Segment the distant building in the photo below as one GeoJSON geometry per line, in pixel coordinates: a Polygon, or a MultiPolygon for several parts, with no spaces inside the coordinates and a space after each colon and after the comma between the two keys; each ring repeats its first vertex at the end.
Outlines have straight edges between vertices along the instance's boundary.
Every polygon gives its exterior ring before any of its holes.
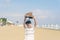
{"type": "Polygon", "coordinates": [[[7,25],[13,25],[15,24],[11,21],[7,21],[6,24],[7,25]]]}
{"type": "Polygon", "coordinates": [[[43,26],[42,24],[42,28],[46,28],[55,29],[60,29],[60,26],[57,24],[47,24],[49,25],[44,24],[43,26]]]}

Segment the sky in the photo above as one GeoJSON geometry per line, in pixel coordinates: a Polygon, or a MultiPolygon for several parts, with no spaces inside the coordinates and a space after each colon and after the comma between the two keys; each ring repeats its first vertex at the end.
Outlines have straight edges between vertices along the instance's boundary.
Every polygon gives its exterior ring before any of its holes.
{"type": "Polygon", "coordinates": [[[5,17],[9,20],[13,22],[16,22],[18,19],[19,23],[23,23],[24,15],[29,12],[32,12],[35,17],[36,15],[36,18],[38,22],[39,25],[46,24],[59,24],[60,26],[60,0],[0,0],[0,17],[5,17]]]}

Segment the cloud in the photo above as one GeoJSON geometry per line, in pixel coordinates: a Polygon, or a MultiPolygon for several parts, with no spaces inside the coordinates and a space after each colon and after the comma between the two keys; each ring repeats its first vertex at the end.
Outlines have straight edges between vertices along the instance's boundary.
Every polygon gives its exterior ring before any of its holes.
{"type": "Polygon", "coordinates": [[[9,16],[13,17],[17,17],[25,15],[22,13],[23,14],[16,12],[7,12],[5,13],[1,13],[0,16],[6,16],[11,17],[9,16]]]}
{"type": "Polygon", "coordinates": [[[49,14],[49,11],[47,10],[43,10],[37,9],[32,11],[33,13],[33,15],[37,16],[39,18],[44,19],[48,18],[49,14]]]}
{"type": "Polygon", "coordinates": [[[8,3],[12,1],[10,0],[4,0],[8,3]]]}
{"type": "Polygon", "coordinates": [[[48,17],[46,16],[40,16],[41,19],[46,19],[48,17]]]}
{"type": "Polygon", "coordinates": [[[0,0],[1,1],[0,4],[0,8],[6,8],[10,6],[11,0],[0,0]]]}

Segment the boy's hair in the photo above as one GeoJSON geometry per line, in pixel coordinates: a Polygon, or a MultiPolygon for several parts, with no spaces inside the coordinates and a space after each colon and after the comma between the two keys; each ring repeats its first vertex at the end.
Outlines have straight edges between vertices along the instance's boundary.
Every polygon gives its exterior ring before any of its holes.
{"type": "Polygon", "coordinates": [[[32,13],[33,12],[28,12],[30,13],[26,13],[25,17],[26,16],[34,17],[32,13]]]}

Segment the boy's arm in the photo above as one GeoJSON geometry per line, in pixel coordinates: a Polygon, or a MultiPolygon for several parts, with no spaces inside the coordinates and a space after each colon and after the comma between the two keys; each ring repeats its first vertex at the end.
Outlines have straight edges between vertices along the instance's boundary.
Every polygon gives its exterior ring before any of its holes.
{"type": "Polygon", "coordinates": [[[24,25],[23,23],[24,27],[25,29],[25,22],[26,18],[24,18],[24,25]]]}
{"type": "Polygon", "coordinates": [[[34,27],[38,26],[37,25],[37,22],[35,16],[34,18],[34,27]]]}

